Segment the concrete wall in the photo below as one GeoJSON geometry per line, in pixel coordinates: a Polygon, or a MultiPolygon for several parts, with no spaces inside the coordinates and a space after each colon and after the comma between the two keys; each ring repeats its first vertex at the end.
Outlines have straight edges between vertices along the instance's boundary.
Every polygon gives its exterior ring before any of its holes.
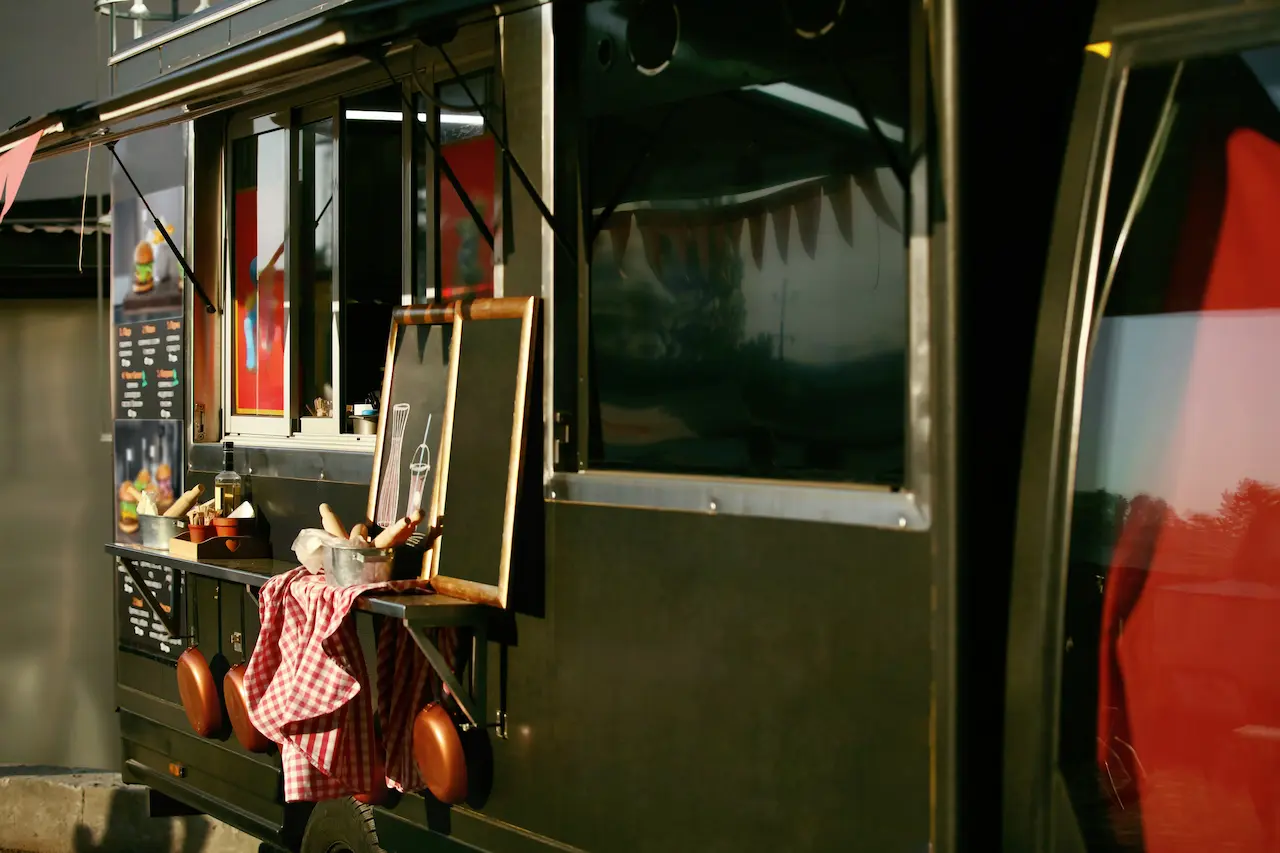
{"type": "Polygon", "coordinates": [[[113,567],[101,548],[111,535],[111,445],[100,441],[105,390],[99,367],[106,354],[98,350],[98,310],[92,300],[0,301],[0,486],[0,691],[0,761],[114,769],[118,763],[118,730],[114,706],[113,567]]]}

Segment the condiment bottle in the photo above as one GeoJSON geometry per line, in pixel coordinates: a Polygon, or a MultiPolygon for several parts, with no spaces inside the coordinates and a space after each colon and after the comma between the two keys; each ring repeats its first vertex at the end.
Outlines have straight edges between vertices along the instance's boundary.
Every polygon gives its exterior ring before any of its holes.
{"type": "Polygon", "coordinates": [[[216,476],[214,482],[214,492],[215,508],[221,516],[225,517],[238,507],[243,498],[244,485],[242,477],[234,470],[233,451],[233,442],[224,442],[223,448],[224,464],[223,471],[216,476]]]}

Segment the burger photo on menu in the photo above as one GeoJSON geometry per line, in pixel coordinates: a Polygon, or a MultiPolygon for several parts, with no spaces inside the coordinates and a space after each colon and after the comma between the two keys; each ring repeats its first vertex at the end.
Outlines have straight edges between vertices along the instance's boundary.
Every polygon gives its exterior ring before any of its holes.
{"type": "Polygon", "coordinates": [[[139,540],[139,504],[153,506],[156,513],[161,514],[174,503],[176,494],[181,494],[181,450],[182,424],[175,420],[146,420],[115,421],[114,449],[115,455],[114,494],[116,543],[137,544],[139,540]]]}
{"type": "Polygon", "coordinates": [[[135,253],[135,268],[133,286],[133,292],[137,294],[149,293],[154,287],[154,266],[155,254],[149,241],[143,241],[136,246],[135,253]]]}
{"type": "Polygon", "coordinates": [[[185,169],[181,153],[182,132],[166,130],[173,153],[172,163],[168,162],[169,148],[151,139],[147,151],[121,155],[138,161],[149,157],[154,161],[142,173],[146,205],[121,175],[113,178],[112,220],[114,233],[112,243],[112,299],[115,324],[143,322],[178,316],[182,313],[184,285],[182,267],[168,241],[185,251],[186,192],[183,185],[185,169]]]}

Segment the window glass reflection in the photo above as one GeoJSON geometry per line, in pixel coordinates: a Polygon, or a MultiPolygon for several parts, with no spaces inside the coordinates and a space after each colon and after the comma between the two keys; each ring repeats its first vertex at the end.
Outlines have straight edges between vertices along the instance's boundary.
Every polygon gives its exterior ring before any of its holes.
{"type": "Polygon", "coordinates": [[[849,103],[848,89],[835,74],[808,75],[598,117],[589,124],[588,222],[600,228],[591,246],[590,336],[594,434],[589,457],[593,467],[902,485],[904,475],[907,277],[905,193],[866,122],[873,119],[898,157],[905,137],[907,67],[904,23],[902,51],[878,69],[883,92],[870,120],[849,103]]]}
{"type": "MultiPolygon", "coordinates": [[[[498,233],[498,198],[496,194],[497,152],[495,141],[485,128],[483,119],[460,82],[454,81],[438,87],[438,123],[441,154],[452,169],[465,193],[493,235],[498,233]]],[[[441,169],[438,179],[438,246],[442,300],[451,301],[493,296],[494,262],[492,250],[458,193],[441,169]]],[[[482,105],[488,102],[489,75],[466,77],[466,88],[482,105]]]]}
{"type": "Polygon", "coordinates": [[[288,130],[278,129],[233,141],[232,148],[232,265],[231,276],[234,310],[230,332],[232,356],[232,414],[284,416],[285,412],[285,374],[288,362],[285,351],[286,307],[288,130]]]}
{"type": "Polygon", "coordinates": [[[301,324],[299,339],[303,411],[313,416],[330,416],[324,411],[334,403],[332,382],[333,342],[337,335],[334,307],[334,251],[337,215],[335,204],[336,177],[333,119],[327,119],[302,126],[299,136],[300,175],[302,185],[299,196],[303,226],[300,230],[302,241],[299,254],[299,309],[301,324]]]}
{"type": "Polygon", "coordinates": [[[1280,449],[1272,428],[1280,416],[1280,292],[1272,283],[1280,249],[1272,233],[1280,215],[1280,48],[1187,62],[1179,79],[1170,67],[1135,71],[1128,88],[1108,212],[1106,261],[1118,256],[1087,377],[1081,427],[1070,555],[1059,755],[1089,850],[1176,851],[1229,850],[1251,853],[1280,849],[1280,562],[1280,449]],[[1124,240],[1117,225],[1133,210],[1133,226],[1124,240]],[[1144,161],[1154,165],[1151,181],[1138,177],[1144,161]],[[1175,84],[1167,122],[1161,108],[1175,84]]]}
{"type": "Polygon", "coordinates": [[[345,313],[343,395],[343,407],[380,393],[392,310],[402,302],[403,206],[402,158],[404,103],[400,86],[389,86],[344,100],[341,182],[344,226],[341,258],[345,313]]]}

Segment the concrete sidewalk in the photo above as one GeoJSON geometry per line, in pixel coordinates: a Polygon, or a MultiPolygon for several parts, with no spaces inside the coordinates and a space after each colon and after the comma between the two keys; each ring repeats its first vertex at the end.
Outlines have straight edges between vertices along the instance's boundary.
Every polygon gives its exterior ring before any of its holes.
{"type": "Polygon", "coordinates": [[[117,773],[24,765],[0,765],[0,850],[15,850],[33,853],[258,853],[259,841],[208,817],[148,818],[147,789],[124,784],[117,773]]]}

